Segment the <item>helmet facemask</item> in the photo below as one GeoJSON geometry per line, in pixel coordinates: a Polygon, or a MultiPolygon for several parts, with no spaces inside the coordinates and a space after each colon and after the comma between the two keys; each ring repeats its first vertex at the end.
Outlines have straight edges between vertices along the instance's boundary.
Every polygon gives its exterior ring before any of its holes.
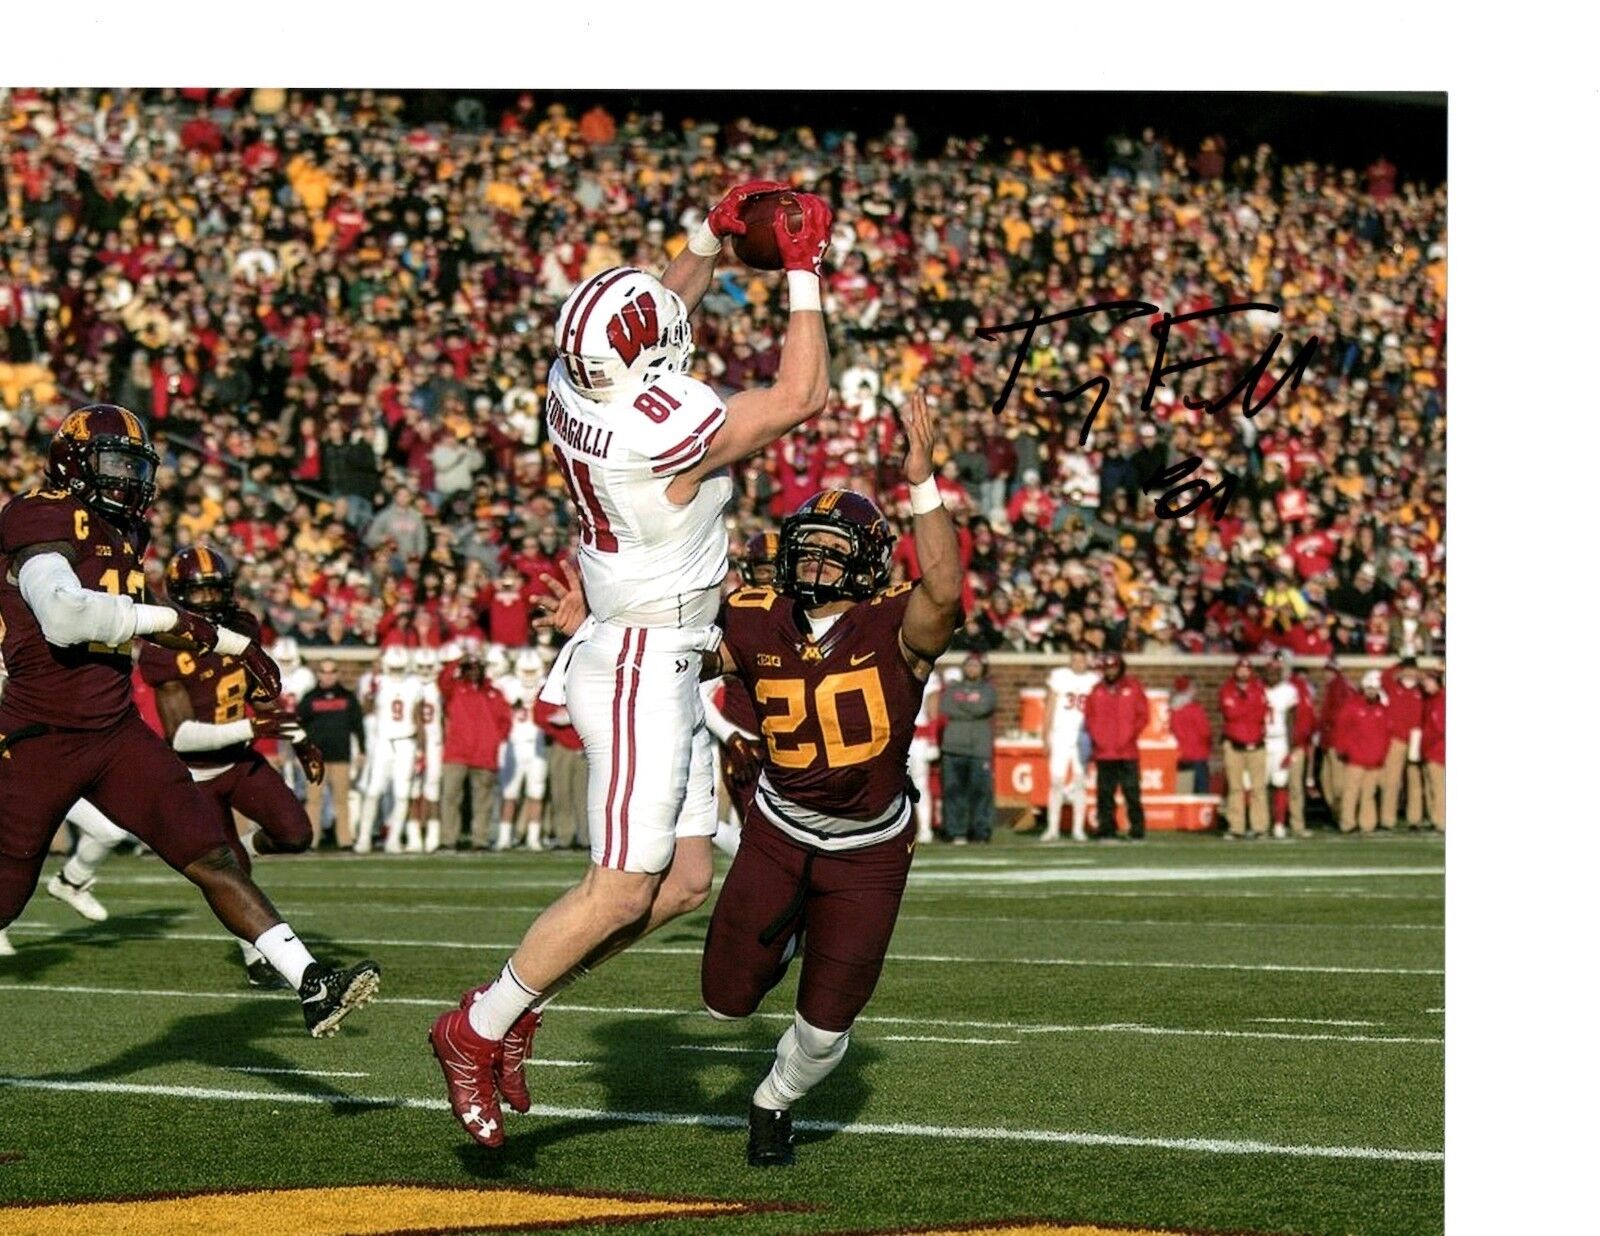
{"type": "Polygon", "coordinates": [[[870,599],[879,589],[872,550],[865,529],[845,523],[818,522],[786,524],[780,539],[776,573],[776,587],[780,593],[793,597],[808,608],[843,600],[860,601],[870,599]],[[836,568],[831,579],[825,577],[829,566],[836,568]]]}

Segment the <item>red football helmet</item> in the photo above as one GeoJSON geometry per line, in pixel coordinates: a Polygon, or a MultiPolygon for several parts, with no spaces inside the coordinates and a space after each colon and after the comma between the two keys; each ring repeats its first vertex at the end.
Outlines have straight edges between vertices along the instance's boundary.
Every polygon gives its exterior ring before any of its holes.
{"type": "Polygon", "coordinates": [[[740,572],[745,584],[751,586],[771,586],[775,581],[780,538],[777,532],[766,531],[752,535],[746,545],[740,564],[740,572]]]}
{"type": "Polygon", "coordinates": [[[830,489],[812,497],[782,523],[777,556],[776,585],[779,591],[797,599],[807,607],[842,599],[866,600],[889,585],[894,536],[884,516],[870,498],[852,490],[830,489]],[[835,579],[823,580],[823,569],[830,564],[838,569],[835,579]],[[847,548],[836,543],[841,538],[847,542],[847,548]]]}
{"type": "Polygon", "coordinates": [[[178,550],[169,562],[165,574],[168,597],[174,604],[216,620],[226,619],[235,608],[233,570],[227,559],[218,551],[209,547],[196,545],[178,550]]]}
{"type": "Polygon", "coordinates": [[[46,474],[51,486],[66,490],[112,520],[123,524],[141,522],[155,496],[155,475],[160,461],[139,418],[124,408],[109,404],[93,404],[73,411],[62,421],[49,446],[46,474]]]}

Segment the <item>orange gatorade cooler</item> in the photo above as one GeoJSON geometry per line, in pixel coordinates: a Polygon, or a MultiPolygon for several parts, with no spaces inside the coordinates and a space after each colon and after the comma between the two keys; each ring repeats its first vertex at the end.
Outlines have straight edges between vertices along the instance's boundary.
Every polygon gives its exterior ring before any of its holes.
{"type": "Polygon", "coordinates": [[[1019,690],[1019,727],[1022,732],[1034,735],[1042,735],[1046,727],[1046,713],[1047,689],[1038,687],[1026,687],[1019,690]]]}

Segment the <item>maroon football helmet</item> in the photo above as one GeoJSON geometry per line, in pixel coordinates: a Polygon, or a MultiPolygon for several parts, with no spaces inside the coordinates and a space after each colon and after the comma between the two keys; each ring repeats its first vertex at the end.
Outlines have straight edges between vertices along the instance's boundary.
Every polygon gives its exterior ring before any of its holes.
{"type": "Polygon", "coordinates": [[[779,533],[767,531],[752,535],[746,545],[740,564],[740,572],[744,583],[749,586],[770,586],[774,584],[779,546],[779,533]]]}
{"type": "Polygon", "coordinates": [[[197,545],[178,550],[169,562],[165,574],[168,597],[174,604],[218,621],[225,620],[235,608],[233,570],[227,559],[218,551],[209,547],[197,545]]]}
{"type": "Polygon", "coordinates": [[[809,607],[843,599],[862,601],[870,598],[889,584],[894,537],[885,517],[871,500],[856,491],[830,488],[812,497],[782,522],[777,557],[776,588],[809,607]],[[838,579],[822,581],[822,568],[830,563],[839,569],[838,579]],[[827,533],[848,541],[848,548],[827,542],[827,533]]]}
{"type": "Polygon", "coordinates": [[[46,474],[50,486],[64,489],[118,524],[140,523],[156,495],[155,476],[160,461],[139,418],[124,408],[109,404],[93,404],[71,412],[56,431],[49,448],[46,474]]]}

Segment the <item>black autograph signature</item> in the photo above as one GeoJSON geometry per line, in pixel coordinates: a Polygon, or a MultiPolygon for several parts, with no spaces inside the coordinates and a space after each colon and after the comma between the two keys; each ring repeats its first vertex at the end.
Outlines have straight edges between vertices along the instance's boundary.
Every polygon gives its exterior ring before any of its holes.
{"type": "MultiPolygon", "coordinates": [[[[1183,373],[1223,359],[1216,355],[1168,363],[1165,358],[1171,328],[1178,324],[1249,311],[1282,312],[1279,305],[1261,302],[1230,304],[1177,315],[1162,312],[1158,305],[1138,300],[1118,300],[1098,303],[1046,315],[1037,306],[1026,320],[978,328],[977,337],[994,342],[1003,334],[1024,332],[1008,375],[992,408],[997,415],[1004,409],[1016,385],[1023,360],[1039,326],[1104,312],[1118,315],[1113,326],[1135,319],[1160,314],[1150,327],[1157,340],[1156,356],[1139,409],[1148,412],[1165,376],[1183,373]]],[[[1214,400],[1183,398],[1185,408],[1217,415],[1239,398],[1244,417],[1251,418],[1268,406],[1284,387],[1296,389],[1318,349],[1319,337],[1311,336],[1294,355],[1284,372],[1257,399],[1257,390],[1284,336],[1280,330],[1256,361],[1240,373],[1231,388],[1214,400]]],[[[1165,490],[1155,504],[1159,518],[1178,519],[1210,500],[1214,519],[1222,517],[1238,485],[1238,477],[1220,468],[1220,481],[1210,485],[1198,477],[1185,481],[1202,463],[1201,456],[1191,457],[1140,479],[1143,493],[1165,490]],[[1180,504],[1181,496],[1192,491],[1192,495],[1180,504]]],[[[1095,400],[1080,430],[1079,445],[1085,445],[1110,388],[1110,379],[1102,373],[1066,391],[1036,388],[1036,396],[1069,402],[1094,389],[1095,400]]]]}

